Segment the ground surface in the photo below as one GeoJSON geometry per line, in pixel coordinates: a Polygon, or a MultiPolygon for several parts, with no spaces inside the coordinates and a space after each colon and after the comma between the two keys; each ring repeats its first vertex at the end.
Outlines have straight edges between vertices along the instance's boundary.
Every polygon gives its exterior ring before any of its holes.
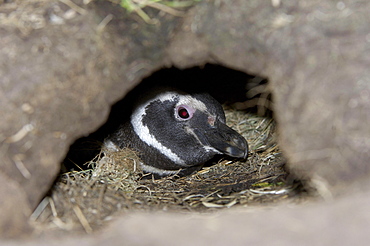
{"type": "MultiPolygon", "coordinates": [[[[60,164],[73,141],[96,130],[106,120],[111,105],[141,81],[144,77],[165,66],[184,68],[214,63],[269,79],[273,96],[279,143],[287,158],[286,168],[297,177],[308,180],[328,202],[300,206],[296,209],[277,205],[278,211],[249,213],[243,210],[230,214],[226,212],[238,207],[254,191],[284,190],[289,182],[280,181],[280,161],[274,163],[267,153],[252,153],[249,160],[262,159],[278,166],[231,163],[223,162],[195,176],[176,180],[195,189],[176,196],[159,193],[158,186],[162,181],[166,187],[173,185],[173,192],[181,190],[172,180],[131,183],[142,187],[127,195],[128,207],[142,209],[149,204],[160,209],[176,210],[179,201],[189,209],[200,211],[219,209],[211,207],[226,206],[217,218],[184,219],[181,213],[149,214],[131,214],[120,219],[103,233],[71,239],[69,245],[102,244],[120,245],[123,238],[134,245],[162,245],[166,239],[189,245],[190,240],[208,244],[242,242],[273,244],[278,236],[283,245],[307,245],[315,243],[329,245],[352,244],[365,245],[368,241],[369,202],[370,150],[369,132],[370,110],[370,51],[369,0],[316,0],[288,1],[233,0],[233,4],[226,0],[203,0],[181,17],[148,7],[144,9],[157,23],[149,24],[136,14],[132,15],[106,1],[66,0],[0,0],[0,103],[2,107],[2,120],[0,124],[0,197],[0,232],[6,236],[29,235],[35,224],[27,224],[31,214],[49,190],[58,174],[60,164]],[[198,186],[199,180],[208,181],[211,175],[220,175],[225,183],[217,183],[220,191],[198,186]],[[229,168],[243,171],[244,175],[238,180],[242,187],[225,178],[222,173],[231,173],[229,168]],[[182,223],[181,232],[171,225],[180,219],[182,223]],[[276,180],[265,180],[272,171],[279,176],[276,180]],[[146,236],[138,239],[136,235],[143,231],[146,236]],[[152,198],[157,193],[167,199],[152,198]],[[252,184],[245,182],[246,178],[257,181],[252,184]],[[131,197],[138,197],[138,203],[132,202],[131,197]]],[[[74,197],[84,198],[96,193],[82,191],[83,196],[69,197],[75,190],[60,183],[60,192],[54,192],[55,202],[61,206],[47,213],[53,206],[51,200],[44,200],[45,209],[34,213],[38,222],[46,221],[46,227],[55,224],[56,230],[68,231],[70,223],[62,218],[72,218],[72,224],[87,232],[101,226],[90,221],[95,216],[108,220],[111,211],[122,210],[123,203],[117,209],[116,193],[105,188],[104,183],[99,181],[96,187],[90,183],[87,190],[95,188],[113,199],[104,204],[114,204],[108,213],[100,214],[89,206],[84,207],[86,200],[76,205],[74,197]],[[63,210],[69,206],[72,216],[63,217],[63,210]],[[70,203],[74,206],[59,203],[58,194],[70,203]],[[71,191],[63,194],[63,189],[71,191]]],[[[28,244],[43,245],[39,240],[28,244]]]]}
{"type": "Polygon", "coordinates": [[[207,91],[224,104],[227,124],[243,135],[249,142],[250,153],[247,160],[224,159],[221,155],[206,163],[202,170],[185,177],[173,176],[155,180],[149,175],[144,175],[139,169],[137,154],[129,150],[123,150],[117,153],[101,153],[100,145],[125,115],[125,105],[130,105],[141,92],[140,87],[130,93],[126,98],[114,105],[108,122],[96,132],[77,141],[71,147],[69,153],[63,162],[63,168],[59,178],[31,217],[31,222],[40,234],[47,234],[53,231],[57,233],[66,232],[83,233],[101,230],[110,221],[122,214],[128,214],[136,212],[157,212],[162,211],[186,214],[215,213],[223,209],[246,207],[275,206],[279,203],[299,204],[313,197],[314,191],[303,188],[303,182],[298,180],[285,169],[286,160],[277,143],[277,126],[272,117],[273,113],[269,109],[271,97],[266,80],[219,66],[209,64],[204,67],[181,70],[172,68],[159,71],[143,81],[140,86],[154,83],[172,82],[172,86],[194,88],[207,91]],[[225,78],[233,78],[232,82],[225,84],[225,78]],[[212,81],[213,86],[210,90],[207,81],[212,81]]]}
{"type": "Polygon", "coordinates": [[[89,233],[104,228],[108,222],[114,219],[120,214],[128,214],[134,212],[152,212],[165,211],[186,214],[203,213],[214,213],[224,209],[243,207],[275,206],[280,203],[300,204],[308,200],[310,194],[304,190],[301,183],[289,176],[284,169],[285,160],[276,142],[276,124],[271,118],[261,117],[226,107],[227,123],[248,139],[251,151],[247,161],[216,159],[201,170],[187,177],[179,177],[175,176],[153,180],[150,175],[145,175],[137,169],[136,164],[139,160],[135,153],[129,150],[124,150],[118,153],[112,153],[98,156],[89,163],[90,167],[87,171],[75,171],[62,174],[46,198],[42,202],[31,218],[38,234],[50,234],[50,232],[89,233]]]}

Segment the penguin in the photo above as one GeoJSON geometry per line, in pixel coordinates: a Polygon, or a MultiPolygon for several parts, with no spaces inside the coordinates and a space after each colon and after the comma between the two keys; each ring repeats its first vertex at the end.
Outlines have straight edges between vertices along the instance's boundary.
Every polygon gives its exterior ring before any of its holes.
{"type": "Polygon", "coordinates": [[[248,154],[248,143],[241,135],[227,125],[224,111],[220,103],[206,92],[188,92],[172,87],[165,86],[147,90],[137,97],[132,105],[129,116],[122,119],[122,122],[115,131],[104,140],[104,148],[109,151],[118,151],[124,148],[129,148],[138,153],[141,160],[140,167],[146,173],[152,173],[156,178],[177,174],[181,176],[187,175],[201,168],[204,163],[208,161],[216,155],[226,155],[232,157],[246,159],[248,154]]]}

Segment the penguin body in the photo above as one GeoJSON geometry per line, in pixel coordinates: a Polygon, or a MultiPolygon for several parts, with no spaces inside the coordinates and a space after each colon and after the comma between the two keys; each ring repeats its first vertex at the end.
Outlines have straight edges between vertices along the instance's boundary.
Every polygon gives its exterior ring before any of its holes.
{"type": "Polygon", "coordinates": [[[165,176],[177,173],[181,170],[181,174],[187,174],[195,170],[217,154],[223,154],[239,158],[246,158],[248,153],[248,145],[246,140],[238,133],[225,125],[225,115],[221,105],[207,93],[189,93],[169,87],[160,87],[143,93],[133,105],[130,116],[125,119],[115,132],[108,137],[104,142],[106,149],[117,150],[121,148],[129,148],[138,152],[142,161],[141,168],[146,172],[152,173],[158,176],[165,176]]]}

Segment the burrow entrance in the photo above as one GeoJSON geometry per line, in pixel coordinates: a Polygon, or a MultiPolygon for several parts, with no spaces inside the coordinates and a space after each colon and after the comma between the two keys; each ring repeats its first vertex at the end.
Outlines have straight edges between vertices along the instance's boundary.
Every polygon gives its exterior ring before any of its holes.
{"type": "Polygon", "coordinates": [[[285,168],[286,160],[277,143],[277,126],[273,117],[272,98],[269,92],[267,79],[250,75],[221,66],[208,64],[201,68],[197,67],[185,70],[173,68],[163,69],[152,74],[122,100],[113,106],[110,117],[102,127],[87,137],[79,139],[72,145],[62,165],[62,170],[53,187],[32,215],[31,220],[39,234],[52,231],[61,232],[88,233],[99,229],[118,215],[138,211],[172,211],[184,213],[213,213],[223,209],[230,209],[237,207],[269,206],[280,202],[299,203],[311,195],[302,184],[289,174],[285,168]],[[227,124],[244,136],[249,144],[250,152],[247,160],[241,160],[219,156],[206,163],[202,169],[188,176],[182,177],[175,175],[160,179],[155,179],[135,169],[139,160],[136,153],[126,149],[115,154],[105,154],[101,152],[100,147],[105,137],[115,129],[125,111],[124,106],[141,86],[150,83],[159,84],[167,80],[175,86],[185,84],[196,87],[209,93],[223,104],[227,120],[227,124]]]}

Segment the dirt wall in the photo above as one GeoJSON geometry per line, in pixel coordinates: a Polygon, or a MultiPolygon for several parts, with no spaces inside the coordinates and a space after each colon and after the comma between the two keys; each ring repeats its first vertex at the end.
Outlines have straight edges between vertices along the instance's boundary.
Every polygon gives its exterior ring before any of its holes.
{"type": "MultiPolygon", "coordinates": [[[[96,129],[106,118],[110,105],[121,97],[144,77],[160,67],[173,65],[183,68],[210,62],[269,78],[274,100],[275,116],[279,125],[280,143],[289,160],[289,167],[292,173],[309,178],[322,195],[328,198],[368,189],[370,151],[370,133],[369,129],[370,111],[370,38],[369,15],[370,3],[366,1],[250,1],[202,1],[182,18],[147,10],[159,20],[158,25],[149,25],[137,17],[131,17],[125,12],[102,1],[84,4],[89,1],[18,1],[14,0],[0,5],[1,18],[0,33],[0,59],[2,120],[0,124],[1,157],[0,176],[1,215],[0,228],[4,235],[18,235],[30,229],[27,223],[27,218],[53,182],[59,168],[59,162],[75,139],[96,129]]],[[[220,222],[231,223],[226,214],[220,222]]],[[[343,215],[339,207],[337,213],[343,215]]],[[[334,201],[333,209],[338,208],[334,201]]]]}

